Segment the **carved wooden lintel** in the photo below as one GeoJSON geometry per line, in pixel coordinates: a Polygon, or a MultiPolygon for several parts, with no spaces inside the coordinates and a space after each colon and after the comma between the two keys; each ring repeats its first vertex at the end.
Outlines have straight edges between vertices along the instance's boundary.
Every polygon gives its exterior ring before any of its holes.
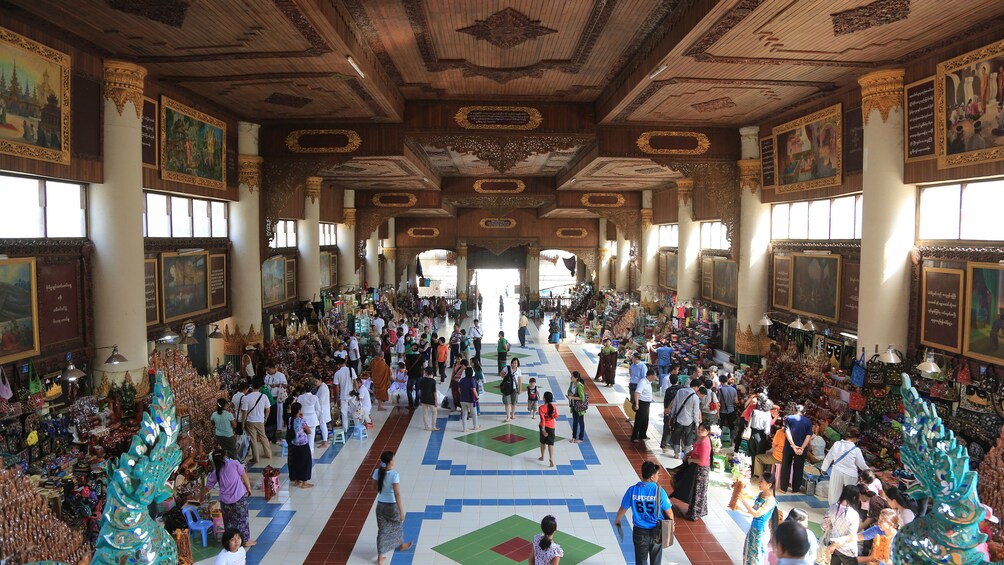
{"type": "Polygon", "coordinates": [[[137,119],[141,119],[144,100],[143,96],[145,79],[147,72],[145,68],[130,62],[115,60],[104,60],[104,86],[103,91],[104,97],[114,103],[120,116],[123,114],[126,102],[133,102],[137,119]]]}

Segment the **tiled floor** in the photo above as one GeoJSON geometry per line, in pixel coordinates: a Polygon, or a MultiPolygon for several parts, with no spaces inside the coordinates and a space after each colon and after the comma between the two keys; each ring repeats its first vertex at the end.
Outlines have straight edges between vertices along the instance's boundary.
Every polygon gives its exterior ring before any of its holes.
{"type": "MultiPolygon", "coordinates": [[[[461,431],[458,412],[438,411],[438,432],[423,431],[420,417],[401,405],[374,414],[375,426],[366,440],[355,439],[316,453],[312,490],[289,489],[284,467],[281,493],[266,504],[257,489],[251,504],[251,529],[259,544],[248,553],[249,563],[281,564],[306,563],[374,563],[376,558],[375,488],[370,477],[383,450],[396,450],[396,467],[400,473],[405,539],[417,542],[412,550],[392,554],[391,564],[475,563],[479,565],[526,562],[531,541],[544,515],[555,515],[559,526],[556,541],[566,550],[562,563],[634,563],[629,521],[625,524],[623,541],[613,523],[623,492],[638,481],[641,462],[648,459],[673,468],[681,462],[657,454],[662,418],[652,417],[651,441],[630,443],[631,428],[620,406],[625,398],[626,370],[618,371],[618,385],[612,388],[588,386],[591,407],[586,417],[586,442],[570,445],[570,422],[564,393],[572,369],[591,377],[596,369],[595,345],[573,344],[557,346],[539,343],[533,327],[527,348],[514,345],[510,353],[520,357],[525,377],[535,376],[541,391],[552,390],[559,412],[554,469],[539,461],[537,422],[527,412],[524,392],[516,422],[505,424],[494,363],[494,343],[484,342],[488,387],[481,403],[481,431],[461,431]]],[[[713,472],[709,494],[709,515],[699,522],[677,519],[677,544],[663,552],[664,565],[739,563],[749,515],[725,509],[730,495],[728,476],[713,472]]],[[[805,496],[781,496],[782,511],[796,505],[809,511],[813,521],[820,522],[822,502],[805,496]]],[[[515,301],[507,309],[505,333],[515,342],[515,301]]],[[[483,322],[485,335],[494,337],[501,328],[493,311],[483,322]]],[[[279,469],[285,462],[276,456],[270,463],[279,469]]],[[[254,469],[251,483],[260,481],[260,469],[254,469]]]]}

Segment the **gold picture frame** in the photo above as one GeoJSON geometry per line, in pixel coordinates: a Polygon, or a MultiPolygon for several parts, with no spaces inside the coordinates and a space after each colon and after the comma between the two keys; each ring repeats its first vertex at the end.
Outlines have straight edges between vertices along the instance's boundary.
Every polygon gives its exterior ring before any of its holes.
{"type": "Polygon", "coordinates": [[[526,106],[473,105],[475,106],[462,106],[455,115],[454,119],[458,126],[470,130],[499,130],[528,131],[536,129],[541,125],[543,120],[540,111],[535,108],[526,106]],[[513,114],[526,113],[526,123],[517,123],[483,124],[470,122],[470,115],[477,112],[494,113],[508,113],[513,114]]]}
{"type": "Polygon", "coordinates": [[[361,144],[361,138],[357,132],[353,130],[343,129],[304,129],[302,130],[295,130],[289,133],[285,140],[286,147],[293,153],[316,153],[329,154],[351,153],[357,150],[361,144]],[[300,139],[304,136],[310,136],[313,135],[323,136],[340,135],[346,136],[346,145],[340,147],[336,146],[320,147],[309,146],[305,147],[300,144],[300,139]]]}
{"type": "Polygon", "coordinates": [[[647,154],[662,155],[687,155],[691,156],[704,154],[710,149],[711,145],[710,141],[707,135],[701,132],[685,131],[647,131],[642,133],[636,141],[636,145],[640,151],[647,154]],[[687,137],[695,140],[696,147],[692,149],[659,149],[652,147],[651,143],[652,139],[660,137],[687,137]]]}
{"type": "Polygon", "coordinates": [[[160,109],[160,169],[161,179],[220,190],[226,190],[227,127],[226,122],[162,95],[160,109]]]}
{"type": "Polygon", "coordinates": [[[285,259],[282,255],[270,257],[262,263],[261,273],[262,281],[262,302],[264,307],[269,307],[286,301],[285,259]]]}
{"type": "Polygon", "coordinates": [[[0,153],[31,159],[66,165],[71,163],[71,57],[67,54],[4,28],[0,28],[0,63],[5,89],[9,92],[11,84],[26,85],[30,84],[35,87],[31,95],[18,97],[17,103],[5,96],[2,101],[2,115],[3,126],[0,130],[0,153]],[[11,70],[9,77],[7,71],[8,65],[11,70]],[[54,142],[53,135],[59,136],[54,142]]]}
{"type": "Polygon", "coordinates": [[[0,303],[0,333],[4,338],[0,343],[0,365],[37,355],[40,351],[38,312],[36,258],[30,257],[0,259],[0,281],[4,287],[4,298],[0,303]],[[25,324],[30,324],[30,328],[24,328],[25,324]]]}
{"type": "Polygon", "coordinates": [[[384,208],[407,208],[415,206],[417,202],[417,197],[414,193],[398,192],[392,192],[388,193],[380,193],[372,196],[371,201],[374,206],[384,208]],[[407,197],[407,202],[385,202],[384,199],[388,197],[407,197]]]}
{"type": "Polygon", "coordinates": [[[580,198],[580,203],[584,206],[594,208],[612,208],[623,207],[626,201],[623,194],[608,192],[599,192],[595,193],[589,193],[583,194],[580,198]],[[613,203],[594,203],[592,200],[596,198],[603,198],[607,199],[611,198],[615,199],[613,203]]]}
{"type": "Polygon", "coordinates": [[[981,84],[989,84],[993,66],[1004,67],[1004,39],[938,64],[935,82],[935,151],[940,169],[985,163],[1004,159],[1004,131],[994,127],[993,123],[983,124],[982,120],[991,104],[988,92],[972,92],[972,81],[965,78],[982,78],[981,84]],[[979,136],[981,143],[974,143],[974,136],[979,136]],[[948,88],[948,80],[952,85],[951,93],[948,88]],[[961,127],[962,138],[957,136],[961,127]]]}
{"type": "Polygon", "coordinates": [[[842,105],[839,103],[773,128],[775,189],[776,193],[792,193],[842,184],[842,105]],[[807,144],[809,149],[803,149],[807,144]]]}
{"type": "Polygon", "coordinates": [[[991,320],[1002,315],[1001,310],[1004,306],[1004,292],[998,294],[997,290],[1004,281],[1004,265],[997,263],[968,263],[966,273],[965,332],[963,344],[963,356],[998,365],[1004,364],[1004,349],[997,355],[990,353],[997,350],[993,347],[993,340],[1000,338],[994,335],[994,329],[991,320]],[[974,298],[977,294],[977,283],[988,292],[979,294],[987,297],[987,302],[974,304],[974,298]],[[987,284],[986,273],[994,273],[992,284],[987,284]],[[985,323],[981,325],[981,313],[986,315],[985,323]],[[989,342],[987,346],[982,345],[984,339],[989,342]],[[984,336],[984,325],[988,330],[984,336]]]}
{"type": "Polygon", "coordinates": [[[555,232],[556,237],[564,239],[581,239],[588,236],[588,232],[585,228],[577,227],[565,227],[561,228],[558,228],[555,232]]]}
{"type": "Polygon", "coordinates": [[[791,312],[811,318],[835,323],[839,321],[842,271],[842,256],[837,254],[791,253],[790,284],[791,312]],[[818,295],[807,297],[799,295],[800,277],[811,280],[806,283],[806,288],[811,288],[818,295]],[[812,309],[812,302],[819,302],[819,308],[812,309]]]}
{"type": "Polygon", "coordinates": [[[441,232],[438,227],[411,227],[405,232],[409,237],[416,238],[434,238],[439,236],[441,232]]]}
{"type": "MultiPolygon", "coordinates": [[[[960,354],[964,343],[963,339],[965,312],[968,306],[963,299],[965,291],[965,279],[966,271],[962,269],[927,267],[923,267],[921,271],[921,285],[920,304],[921,322],[919,330],[919,341],[923,345],[960,354]],[[926,302],[929,273],[940,273],[958,276],[958,291],[959,302],[962,306],[957,324],[956,341],[959,347],[950,347],[945,344],[932,341],[928,339],[925,331],[927,324],[927,310],[924,306],[926,302]]],[[[932,323],[936,323],[935,317],[932,323]]]]}
{"type": "Polygon", "coordinates": [[[771,298],[772,308],[782,308],[789,311],[791,307],[791,269],[792,261],[790,256],[782,256],[774,255],[773,258],[771,288],[771,298]],[[777,266],[779,262],[783,262],[787,263],[788,282],[788,287],[787,300],[782,303],[778,301],[777,296],[776,280],[777,266]]]}
{"type": "Polygon", "coordinates": [[[159,283],[161,288],[160,295],[162,306],[162,322],[168,324],[174,321],[187,319],[210,311],[210,274],[209,253],[205,251],[194,253],[164,252],[160,255],[159,283]],[[185,296],[184,302],[188,304],[174,303],[175,296],[185,296]]]}
{"type": "Polygon", "coordinates": [[[514,218],[506,217],[489,217],[483,218],[479,221],[479,226],[484,229],[512,229],[516,227],[517,222],[514,218]]]}
{"type": "Polygon", "coordinates": [[[525,182],[519,179],[478,179],[473,184],[474,191],[481,194],[516,194],[524,192],[526,188],[525,182]],[[485,189],[484,185],[489,183],[510,183],[514,186],[513,190],[485,189]]]}

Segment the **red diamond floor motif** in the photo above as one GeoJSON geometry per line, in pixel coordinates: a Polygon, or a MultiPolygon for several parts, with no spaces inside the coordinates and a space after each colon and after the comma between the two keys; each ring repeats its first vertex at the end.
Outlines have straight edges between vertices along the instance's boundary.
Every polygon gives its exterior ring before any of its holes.
{"type": "Polygon", "coordinates": [[[512,434],[505,434],[492,438],[493,440],[508,444],[513,444],[517,443],[526,439],[526,438],[518,435],[512,434]]]}
{"type": "Polygon", "coordinates": [[[491,548],[492,551],[515,562],[521,562],[525,561],[526,557],[530,552],[532,543],[522,538],[515,537],[491,548]]]}

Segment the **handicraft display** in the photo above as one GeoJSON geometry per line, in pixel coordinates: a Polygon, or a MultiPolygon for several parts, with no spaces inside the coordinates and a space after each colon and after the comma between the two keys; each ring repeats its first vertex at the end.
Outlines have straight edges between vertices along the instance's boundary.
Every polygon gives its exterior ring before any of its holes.
{"type": "Polygon", "coordinates": [[[839,185],[842,181],[842,122],[841,105],[838,104],[773,128],[774,146],[774,170],[776,177],[776,191],[781,194],[839,185]]]}
{"type": "Polygon", "coordinates": [[[162,97],[160,119],[161,128],[160,153],[161,177],[165,180],[175,181],[220,190],[226,190],[226,122],[213,117],[167,97],[162,97]]]}
{"type": "Polygon", "coordinates": [[[0,364],[6,363],[37,355],[40,350],[36,288],[36,258],[13,258],[0,260],[0,364]]]}
{"type": "Polygon", "coordinates": [[[791,282],[791,312],[836,323],[839,313],[839,306],[841,267],[841,255],[826,255],[796,253],[792,255],[791,282]]]}
{"type": "Polygon", "coordinates": [[[938,64],[935,85],[935,143],[939,169],[997,161],[1004,158],[1004,93],[998,86],[1001,75],[1004,71],[1004,40],[938,64]]]}

